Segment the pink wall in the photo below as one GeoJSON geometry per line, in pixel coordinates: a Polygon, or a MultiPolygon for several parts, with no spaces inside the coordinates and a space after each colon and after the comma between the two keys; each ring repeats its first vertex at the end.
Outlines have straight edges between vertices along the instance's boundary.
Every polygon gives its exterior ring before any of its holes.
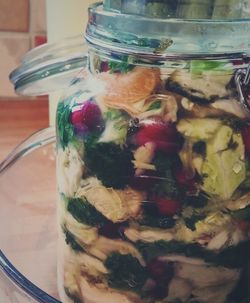
{"type": "Polygon", "coordinates": [[[35,46],[44,43],[46,40],[46,27],[45,4],[45,0],[0,0],[0,97],[16,97],[15,93],[12,86],[9,81],[8,76],[11,71],[19,64],[20,60],[25,53],[35,46]]]}

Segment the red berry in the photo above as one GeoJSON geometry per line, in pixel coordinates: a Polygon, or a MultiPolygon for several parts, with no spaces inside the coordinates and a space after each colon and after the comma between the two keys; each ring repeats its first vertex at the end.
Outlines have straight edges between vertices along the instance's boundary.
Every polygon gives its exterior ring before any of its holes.
{"type": "Polygon", "coordinates": [[[110,70],[109,65],[109,63],[104,61],[102,63],[101,61],[101,66],[100,71],[102,72],[106,72],[110,70]]]}
{"type": "Polygon", "coordinates": [[[91,130],[95,129],[101,121],[101,112],[98,106],[92,102],[89,102],[85,103],[82,109],[83,120],[82,120],[85,125],[91,130]]]}
{"type": "Polygon", "coordinates": [[[250,221],[246,221],[240,220],[242,221],[238,221],[237,225],[240,230],[244,232],[246,232],[250,231],[250,221]]]}
{"type": "Polygon", "coordinates": [[[82,123],[82,112],[81,110],[77,110],[71,113],[71,123],[76,126],[77,125],[81,125],[82,123]]]}
{"type": "Polygon", "coordinates": [[[173,173],[174,176],[178,184],[186,188],[191,191],[196,189],[196,182],[195,177],[191,178],[189,178],[183,168],[176,168],[173,173]]]}
{"type": "Polygon", "coordinates": [[[149,274],[156,283],[155,287],[154,287],[150,293],[153,297],[160,299],[162,299],[167,296],[168,292],[168,285],[172,279],[174,275],[174,270],[173,263],[169,262],[164,262],[160,260],[156,259],[152,259],[147,265],[147,269],[149,273],[149,274]]]}
{"type": "Polygon", "coordinates": [[[159,214],[163,216],[173,216],[179,213],[180,213],[182,207],[180,201],[168,198],[159,198],[159,197],[155,199],[159,214]]]}
{"type": "Polygon", "coordinates": [[[71,113],[71,122],[77,129],[81,129],[82,127],[81,126],[83,125],[87,127],[90,131],[94,130],[100,126],[101,120],[101,112],[98,106],[94,103],[90,101],[88,101],[83,104],[81,108],[76,110],[71,113]]]}
{"type": "Polygon", "coordinates": [[[242,130],[242,135],[245,148],[245,153],[248,157],[250,154],[250,125],[246,125],[242,130]]]}
{"type": "Polygon", "coordinates": [[[149,272],[151,277],[157,279],[165,275],[166,271],[166,262],[161,261],[156,259],[153,259],[147,264],[147,268],[149,272]]]}
{"type": "Polygon", "coordinates": [[[139,130],[136,135],[136,144],[140,146],[144,145],[148,142],[153,142],[156,144],[156,148],[159,150],[166,152],[170,152],[170,153],[178,151],[179,147],[178,138],[178,134],[174,125],[170,123],[165,123],[158,121],[153,121],[152,123],[143,125],[139,130]]]}

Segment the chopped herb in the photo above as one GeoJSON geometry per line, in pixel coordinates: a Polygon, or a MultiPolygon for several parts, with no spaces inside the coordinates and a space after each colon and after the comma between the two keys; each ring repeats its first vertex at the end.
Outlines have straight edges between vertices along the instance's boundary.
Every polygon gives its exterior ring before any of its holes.
{"type": "Polygon", "coordinates": [[[89,203],[86,199],[74,198],[69,198],[68,203],[67,209],[71,214],[78,222],[92,226],[100,226],[98,227],[104,226],[104,225],[107,221],[107,219],[98,211],[97,211],[95,207],[89,203]]]}
{"type": "Polygon", "coordinates": [[[125,255],[120,254],[115,252],[108,256],[104,263],[105,267],[108,269],[109,273],[107,274],[109,286],[117,289],[134,291],[135,292],[140,292],[142,289],[148,277],[146,269],[139,262],[136,258],[129,254],[125,255]]]}
{"type": "Polygon", "coordinates": [[[242,242],[240,243],[236,246],[231,246],[219,253],[214,260],[219,265],[231,268],[237,268],[246,267],[249,263],[250,245],[250,241],[245,241],[247,242],[242,242]]]}
{"type": "Polygon", "coordinates": [[[205,194],[201,193],[199,195],[195,196],[186,196],[184,202],[184,203],[186,206],[190,206],[194,208],[202,208],[206,206],[208,202],[208,198],[209,199],[205,194]]]}
{"type": "Polygon", "coordinates": [[[60,144],[61,145],[63,149],[74,139],[74,127],[70,122],[71,109],[70,109],[69,105],[65,104],[61,101],[58,105],[57,112],[57,132],[60,144]]]}
{"type": "Polygon", "coordinates": [[[136,242],[136,246],[137,248],[141,253],[147,262],[158,257],[163,255],[176,253],[183,254],[184,252],[185,244],[182,242],[175,241],[171,241],[167,242],[167,241],[160,240],[155,242],[149,243],[145,243],[141,241],[136,242]]]}
{"type": "Polygon", "coordinates": [[[204,215],[195,214],[193,215],[189,218],[185,218],[185,223],[187,227],[193,231],[197,230],[196,229],[196,223],[199,221],[203,220],[206,216],[204,215]]]}
{"type": "Polygon", "coordinates": [[[234,218],[239,220],[250,221],[250,205],[249,205],[243,209],[240,209],[236,211],[231,212],[231,216],[234,218]]]}
{"type": "Polygon", "coordinates": [[[166,255],[170,254],[180,254],[188,257],[195,258],[200,258],[209,263],[230,268],[239,268],[243,267],[247,265],[249,261],[250,241],[242,242],[236,246],[232,246],[218,253],[208,250],[204,248],[198,244],[188,244],[183,242],[175,241],[165,241],[161,240],[151,243],[145,243],[141,241],[136,242],[136,247],[141,253],[147,261],[151,260],[157,257],[166,255]]]}
{"type": "Polygon", "coordinates": [[[176,222],[174,218],[166,216],[162,216],[159,212],[155,202],[149,202],[149,201],[143,203],[143,217],[138,222],[142,225],[159,228],[167,229],[172,228],[174,227],[176,222]]]}
{"type": "Polygon", "coordinates": [[[110,73],[126,73],[130,71],[135,67],[134,65],[129,63],[129,57],[125,56],[116,61],[109,61],[108,65],[110,70],[110,73]]]}
{"type": "Polygon", "coordinates": [[[98,143],[94,138],[91,138],[85,142],[85,161],[86,165],[91,173],[97,176],[98,179],[102,182],[104,186],[117,188],[118,189],[122,189],[129,183],[129,179],[134,175],[134,167],[132,162],[134,158],[133,159],[133,154],[129,149],[125,147],[123,148],[115,143],[111,142],[98,143]]]}
{"type": "Polygon", "coordinates": [[[192,60],[191,63],[191,67],[190,67],[192,75],[193,74],[202,74],[203,72],[210,71],[225,71],[230,70],[228,65],[228,61],[224,61],[202,60],[192,60]]]}
{"type": "Polygon", "coordinates": [[[193,152],[194,152],[203,156],[204,158],[206,155],[206,143],[203,141],[199,141],[195,143],[194,142],[193,148],[193,152]]]}
{"type": "Polygon", "coordinates": [[[119,110],[115,109],[110,109],[106,112],[105,112],[104,116],[106,123],[106,127],[99,140],[101,142],[113,142],[121,146],[125,144],[127,137],[128,127],[129,127],[128,123],[128,119],[129,119],[127,114],[119,110]]]}
{"type": "Polygon", "coordinates": [[[63,231],[65,235],[65,241],[67,245],[69,245],[72,249],[73,250],[77,252],[83,252],[84,250],[80,244],[78,243],[73,234],[68,231],[66,227],[63,227],[63,231]]]}
{"type": "Polygon", "coordinates": [[[163,178],[163,180],[159,182],[152,187],[152,192],[156,194],[161,197],[177,197],[179,194],[179,190],[178,185],[172,174],[172,168],[178,165],[179,161],[179,160],[178,156],[167,157],[165,153],[161,152],[157,152],[154,159],[153,160],[153,164],[155,165],[157,173],[163,178]]]}
{"type": "Polygon", "coordinates": [[[149,214],[144,214],[143,218],[139,221],[140,224],[152,227],[168,229],[173,228],[175,225],[175,220],[171,217],[157,216],[153,216],[149,214]]]}
{"type": "Polygon", "coordinates": [[[239,133],[240,133],[245,124],[243,123],[246,123],[241,120],[235,117],[227,117],[223,119],[222,120],[225,125],[227,125],[232,128],[234,132],[239,133]]]}
{"type": "Polygon", "coordinates": [[[66,294],[73,302],[74,303],[80,303],[82,302],[80,298],[79,298],[77,294],[72,293],[69,289],[70,288],[65,287],[64,289],[66,294]]]}
{"type": "Polygon", "coordinates": [[[149,106],[149,109],[148,107],[147,111],[159,109],[161,108],[161,103],[163,103],[159,100],[158,100],[154,102],[149,106]]]}

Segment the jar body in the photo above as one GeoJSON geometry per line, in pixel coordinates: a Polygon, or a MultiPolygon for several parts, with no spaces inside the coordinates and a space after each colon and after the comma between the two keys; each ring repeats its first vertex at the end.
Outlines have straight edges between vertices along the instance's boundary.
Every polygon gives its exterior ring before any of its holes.
{"type": "Polygon", "coordinates": [[[247,294],[247,270],[250,232],[249,209],[250,186],[248,165],[250,152],[249,114],[240,106],[234,79],[235,72],[242,63],[232,59],[215,60],[201,59],[170,61],[160,65],[147,61],[139,63],[129,57],[108,57],[91,50],[89,58],[89,70],[82,74],[59,104],[57,112],[57,170],[59,195],[58,208],[60,230],[59,251],[59,286],[63,302],[132,302],[196,302],[207,303],[242,302],[247,294]]]}

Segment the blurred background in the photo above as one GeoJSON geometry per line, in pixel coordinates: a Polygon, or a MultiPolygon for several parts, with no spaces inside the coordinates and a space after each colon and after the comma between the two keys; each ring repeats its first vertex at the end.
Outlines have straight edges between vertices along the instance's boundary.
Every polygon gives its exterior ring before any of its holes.
{"type": "Polygon", "coordinates": [[[12,85],[9,81],[9,73],[19,65],[21,59],[26,52],[35,47],[43,44],[47,42],[54,42],[59,41],[66,37],[83,34],[87,20],[87,9],[90,4],[97,1],[93,0],[0,0],[0,161],[21,141],[36,130],[46,127],[54,122],[56,102],[60,95],[60,92],[51,96],[33,97],[25,97],[16,95],[12,85]]]}

